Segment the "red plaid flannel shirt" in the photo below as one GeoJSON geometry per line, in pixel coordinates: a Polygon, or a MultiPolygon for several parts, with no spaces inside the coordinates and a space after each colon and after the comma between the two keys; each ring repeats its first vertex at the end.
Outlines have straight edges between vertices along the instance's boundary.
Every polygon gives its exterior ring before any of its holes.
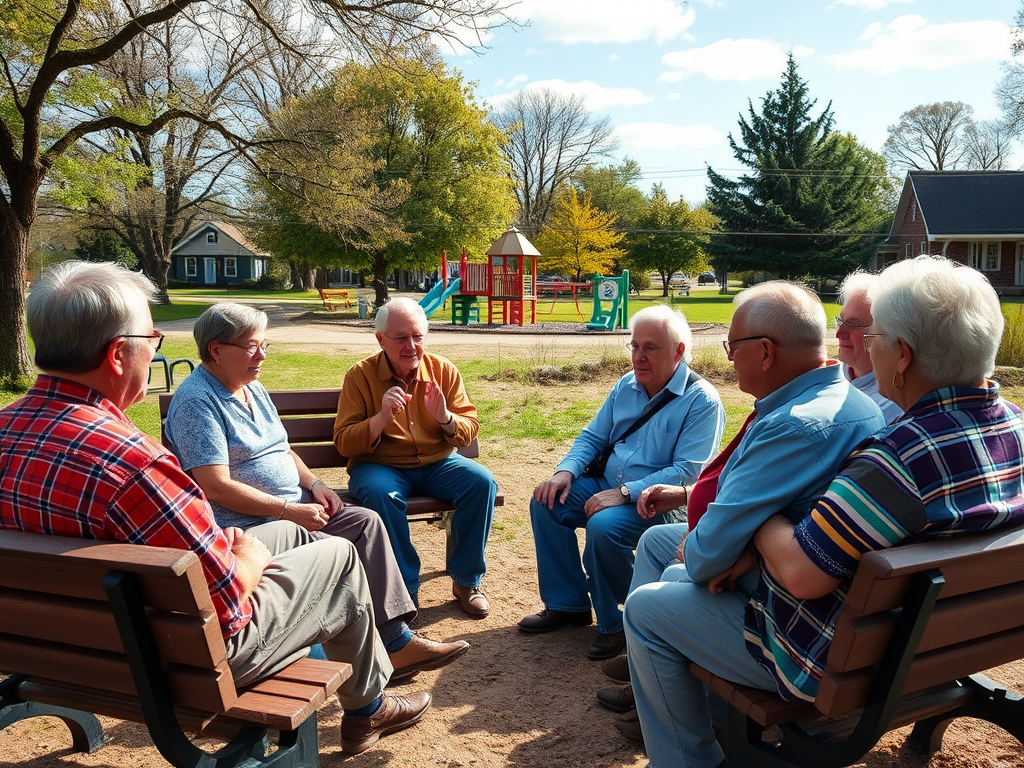
{"type": "Polygon", "coordinates": [[[0,528],[88,539],[98,539],[192,550],[201,562],[225,638],[234,635],[251,620],[252,610],[235,571],[235,558],[199,487],[180,467],[173,455],[138,429],[111,401],[85,386],[43,374],[27,395],[0,411],[0,528]]]}

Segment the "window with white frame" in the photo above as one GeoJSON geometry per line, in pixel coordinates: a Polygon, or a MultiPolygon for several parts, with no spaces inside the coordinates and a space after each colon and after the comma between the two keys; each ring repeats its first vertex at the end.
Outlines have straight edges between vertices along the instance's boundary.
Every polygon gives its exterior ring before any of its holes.
{"type": "Polygon", "coordinates": [[[926,254],[929,252],[928,245],[928,241],[920,241],[920,254],[926,254]]]}
{"type": "Polygon", "coordinates": [[[195,257],[185,257],[185,277],[195,277],[197,273],[197,261],[195,257]]]}
{"type": "Polygon", "coordinates": [[[237,277],[237,257],[226,257],[224,261],[224,277],[237,277]]]}
{"type": "Polygon", "coordinates": [[[993,272],[1001,270],[1001,250],[999,242],[971,242],[968,248],[968,265],[983,272],[993,272]]]}
{"type": "Polygon", "coordinates": [[[211,231],[207,233],[207,244],[216,244],[218,241],[218,236],[216,231],[211,231]]]}

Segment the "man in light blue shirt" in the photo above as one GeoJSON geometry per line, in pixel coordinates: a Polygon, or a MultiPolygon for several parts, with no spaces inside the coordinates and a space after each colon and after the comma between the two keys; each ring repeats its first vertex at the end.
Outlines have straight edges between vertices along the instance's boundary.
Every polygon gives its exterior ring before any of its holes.
{"type": "Polygon", "coordinates": [[[651,526],[666,521],[663,513],[646,520],[638,514],[636,504],[642,490],[656,483],[691,483],[718,450],[724,427],[724,410],[717,390],[689,369],[691,333],[684,317],[663,305],[640,310],[630,322],[633,372],[621,377],[592,421],[585,427],[551,478],[536,487],[530,507],[537,556],[539,585],[544,611],[521,620],[518,627],[525,633],[544,633],[566,626],[585,626],[591,623],[591,601],[597,614],[598,630],[588,650],[589,659],[612,658],[625,647],[620,605],[625,599],[633,572],[634,548],[641,534],[651,526]],[[608,446],[613,447],[603,472],[596,477],[584,475],[584,469],[608,446]],[[586,541],[581,561],[576,535],[576,528],[586,528],[586,541]],[[653,417],[630,435],[625,434],[636,421],[654,410],[653,417]]]}
{"type": "MultiPolygon", "coordinates": [[[[625,606],[630,681],[651,766],[717,766],[724,756],[714,737],[705,687],[687,669],[691,660],[739,683],[775,691],[774,680],[747,652],[743,632],[743,607],[757,588],[758,569],[749,570],[748,547],[757,529],[770,517],[781,513],[795,522],[801,520],[854,448],[886,423],[875,403],[849,385],[838,363],[825,359],[825,314],[818,298],[802,287],[778,282],[762,284],[741,294],[725,348],[736,370],[739,389],[754,396],[756,415],[719,475],[716,494],[691,532],[683,525],[662,526],[644,534],[639,544],[633,585],[625,606]]],[[[650,513],[686,502],[687,489],[656,486],[643,495],[638,504],[650,513]]],[[[627,723],[619,728],[630,735],[627,723]]]]}

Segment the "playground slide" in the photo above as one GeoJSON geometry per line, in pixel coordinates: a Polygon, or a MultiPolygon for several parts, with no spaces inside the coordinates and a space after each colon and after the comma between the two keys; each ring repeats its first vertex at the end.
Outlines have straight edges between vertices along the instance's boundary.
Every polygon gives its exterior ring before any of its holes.
{"type": "Polygon", "coordinates": [[[428,317],[442,305],[451,295],[459,290],[461,282],[461,278],[456,278],[448,283],[447,287],[440,281],[434,285],[419,303],[428,317]]]}
{"type": "Polygon", "coordinates": [[[613,300],[611,308],[608,310],[603,309],[603,303],[595,291],[594,311],[591,320],[587,325],[587,330],[614,330],[619,319],[621,295],[617,293],[613,300]]]}

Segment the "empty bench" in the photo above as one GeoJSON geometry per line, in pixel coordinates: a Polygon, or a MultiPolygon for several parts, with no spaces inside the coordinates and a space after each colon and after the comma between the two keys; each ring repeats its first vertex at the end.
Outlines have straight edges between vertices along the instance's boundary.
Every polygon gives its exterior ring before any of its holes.
{"type": "Polygon", "coordinates": [[[837,622],[825,669],[815,702],[786,702],[774,693],[733,684],[692,663],[689,669],[730,705],[727,756],[731,768],[781,768],[785,766],[837,768],[858,762],[887,731],[914,724],[908,745],[923,754],[939,751],[944,730],[957,717],[972,717],[995,723],[1024,744],[1024,700],[977,673],[1024,658],[1024,530],[1020,528],[902,546],[866,554],[858,567],[837,622]],[[763,741],[763,732],[768,726],[778,726],[777,739],[763,741]]]}
{"type": "MultiPolygon", "coordinates": [[[[323,468],[344,468],[348,461],[338,453],[333,441],[334,428],[340,392],[338,388],[321,390],[277,390],[269,393],[285,427],[291,447],[311,470],[323,468]]],[[[451,544],[450,528],[453,509],[451,502],[428,496],[415,496],[407,499],[407,515],[410,522],[430,522],[444,528],[447,536],[447,547],[451,544]]],[[[474,459],[479,458],[479,444],[475,439],[471,444],[457,450],[462,456],[474,459]]],[[[165,419],[171,398],[167,393],[159,396],[161,423],[165,419]]],[[[494,506],[504,506],[504,497],[499,489],[494,506]]],[[[345,498],[348,489],[340,488],[336,491],[345,498]]]]}
{"type": "Polygon", "coordinates": [[[244,689],[236,689],[227,659],[225,644],[198,558],[191,551],[0,530],[0,672],[11,675],[0,682],[0,728],[36,716],[60,717],[72,731],[74,750],[92,752],[104,744],[104,734],[95,714],[144,723],[162,756],[176,768],[319,767],[316,711],[353,672],[348,663],[303,659],[244,689]],[[187,738],[187,732],[231,742],[214,754],[201,750],[187,738]],[[269,730],[279,731],[276,751],[266,756],[269,730]]]}
{"type": "Polygon", "coordinates": [[[349,291],[340,289],[331,289],[318,289],[324,308],[332,310],[337,306],[344,304],[345,307],[352,307],[352,302],[349,297],[349,291]]]}

